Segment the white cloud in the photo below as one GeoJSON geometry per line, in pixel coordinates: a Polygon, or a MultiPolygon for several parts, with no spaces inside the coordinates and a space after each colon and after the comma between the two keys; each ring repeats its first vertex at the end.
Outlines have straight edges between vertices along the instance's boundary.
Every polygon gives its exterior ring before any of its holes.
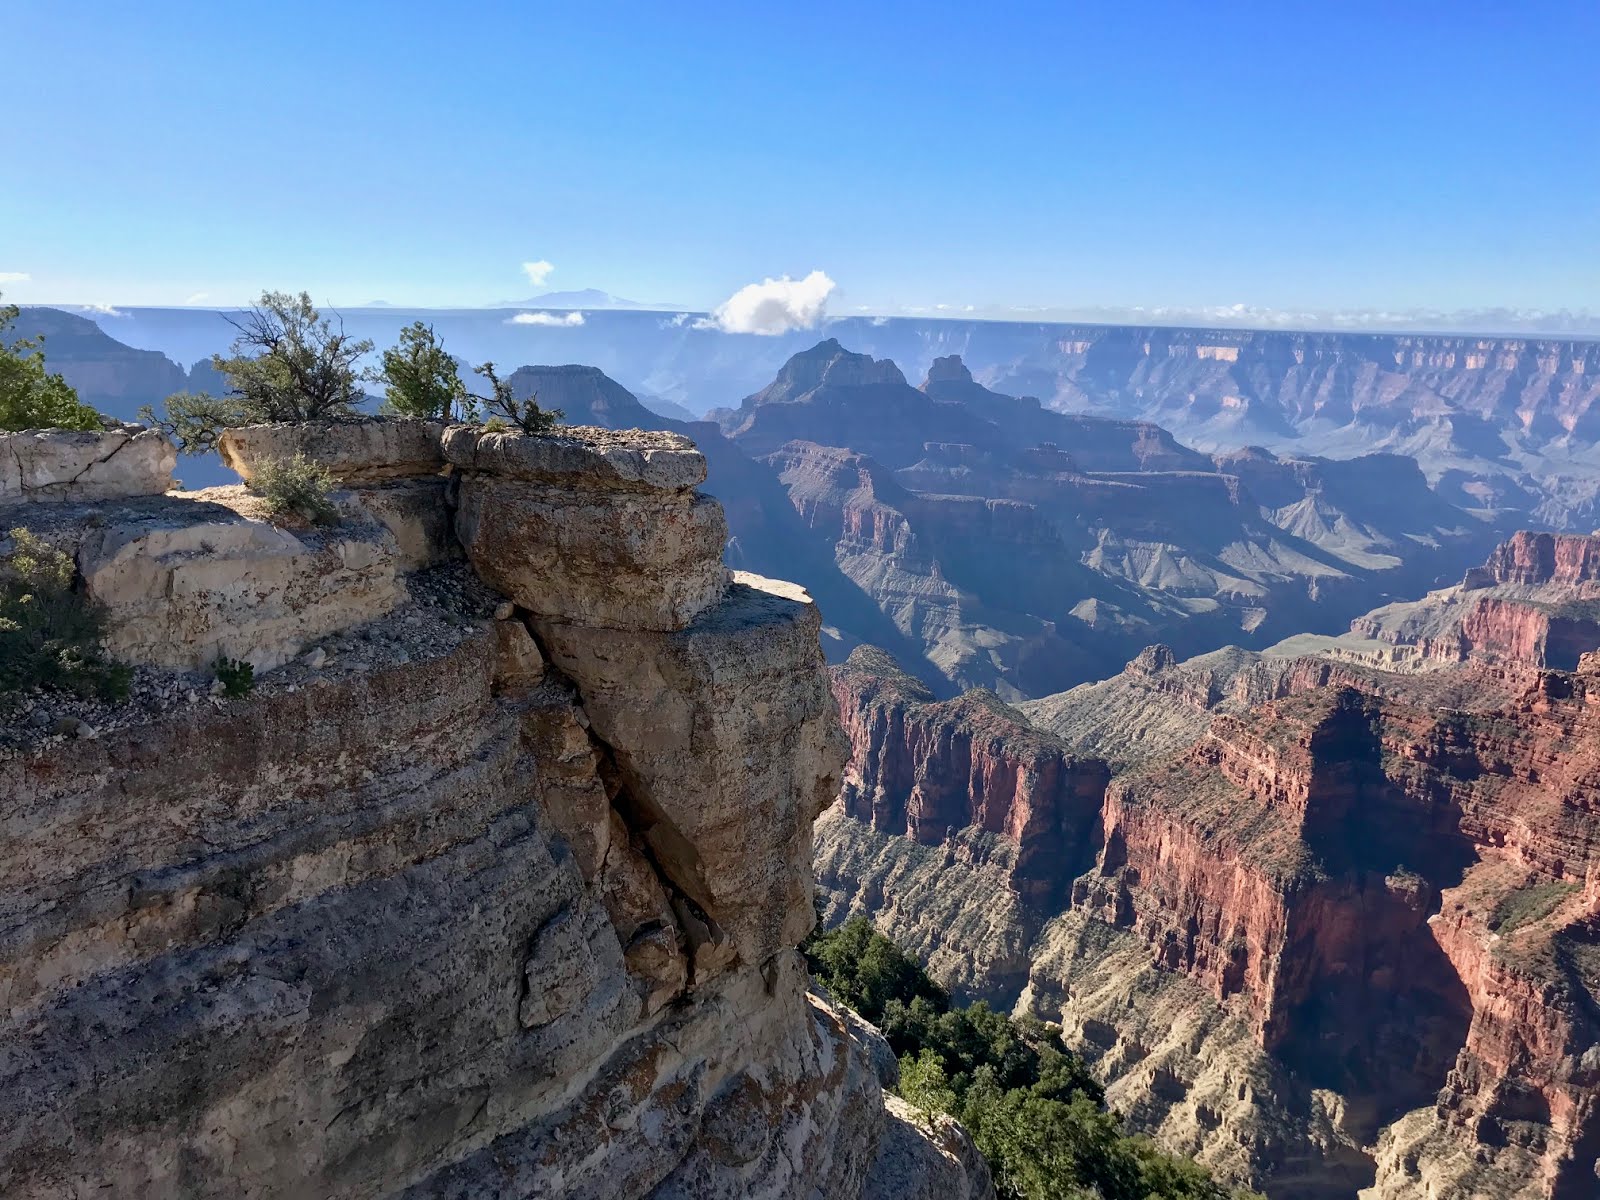
{"type": "Polygon", "coordinates": [[[528,277],[530,284],[536,287],[543,287],[548,277],[555,268],[551,262],[544,260],[522,262],[522,269],[528,277]]]}
{"type": "Polygon", "coordinates": [[[32,278],[29,272],[4,271],[0,271],[0,284],[10,283],[27,282],[32,278]]]}
{"type": "Polygon", "coordinates": [[[208,298],[209,292],[201,291],[190,294],[184,301],[184,305],[195,305],[200,303],[208,298]]]}
{"type": "Polygon", "coordinates": [[[576,327],[586,324],[583,312],[575,311],[560,313],[542,312],[519,312],[507,321],[512,324],[554,327],[576,327]]]}
{"type": "Polygon", "coordinates": [[[696,328],[712,328],[731,333],[748,333],[768,336],[777,335],[796,329],[812,329],[825,317],[827,300],[837,285],[823,271],[815,270],[801,280],[795,280],[787,276],[745,286],[714,310],[710,316],[694,323],[696,328]]]}
{"type": "Polygon", "coordinates": [[[82,311],[91,312],[101,315],[113,317],[123,317],[128,315],[109,304],[95,303],[78,306],[82,311]]]}
{"type": "Polygon", "coordinates": [[[669,318],[662,319],[657,323],[661,329],[680,328],[689,322],[691,314],[686,312],[680,312],[669,318]]]}

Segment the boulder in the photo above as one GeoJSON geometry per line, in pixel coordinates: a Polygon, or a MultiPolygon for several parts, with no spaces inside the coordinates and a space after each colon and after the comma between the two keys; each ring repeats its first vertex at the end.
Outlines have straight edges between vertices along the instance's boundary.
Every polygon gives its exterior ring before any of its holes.
{"type": "Polygon", "coordinates": [[[729,577],[721,558],[728,532],[721,506],[693,489],[705,476],[705,460],[687,439],[672,434],[578,429],[545,439],[452,426],[444,438],[445,454],[462,471],[456,532],[478,575],[536,616],[596,627],[667,631],[684,628],[720,599],[729,577]]]}
{"type": "Polygon", "coordinates": [[[406,599],[406,587],[398,575],[392,540],[380,524],[347,522],[329,531],[298,533],[244,517],[217,503],[172,500],[161,508],[90,528],[84,533],[76,554],[88,596],[106,606],[108,621],[106,649],[119,662],[202,669],[222,656],[249,661],[259,672],[286,663],[313,640],[381,617],[406,599]]]}
{"type": "Polygon", "coordinates": [[[176,449],[158,432],[135,424],[98,431],[34,430],[0,434],[0,505],[36,501],[99,501],[161,494],[172,488],[172,474],[176,461],[176,449]]]}
{"type": "Polygon", "coordinates": [[[379,481],[437,474],[445,464],[439,446],[442,423],[414,419],[382,417],[342,421],[315,421],[250,425],[226,430],[216,444],[223,462],[249,483],[264,462],[287,460],[298,454],[325,469],[337,481],[347,483],[379,481]]]}
{"type": "Polygon", "coordinates": [[[818,642],[820,617],[803,588],[738,572],[725,598],[686,629],[674,632],[594,628],[563,621],[538,620],[539,638],[555,665],[579,685],[595,734],[613,750],[624,790],[616,802],[643,833],[654,860],[684,898],[680,917],[691,942],[697,979],[735,959],[757,964],[802,939],[812,927],[810,856],[812,822],[836,793],[845,749],[818,642]]]}
{"type": "Polygon", "coordinates": [[[666,431],[612,430],[594,426],[563,427],[550,436],[527,436],[515,431],[484,432],[483,427],[456,425],[445,430],[442,439],[443,456],[455,467],[517,479],[613,489],[686,491],[705,481],[707,470],[705,459],[689,438],[666,431]]]}

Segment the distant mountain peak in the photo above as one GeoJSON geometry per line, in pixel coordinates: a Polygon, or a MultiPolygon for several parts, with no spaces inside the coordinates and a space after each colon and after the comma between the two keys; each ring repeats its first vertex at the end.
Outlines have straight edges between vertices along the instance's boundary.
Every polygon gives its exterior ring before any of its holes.
{"type": "Polygon", "coordinates": [[[890,359],[874,359],[869,355],[846,350],[836,339],[829,338],[808,349],[795,354],[780,368],[773,383],[753,398],[758,403],[794,401],[822,387],[853,387],[889,384],[909,386],[897,365],[890,359]]]}
{"type": "Polygon", "coordinates": [[[555,291],[519,300],[500,301],[493,307],[531,307],[549,309],[636,309],[656,307],[637,301],[616,296],[598,289],[589,288],[577,290],[555,291]]]}
{"type": "Polygon", "coordinates": [[[925,385],[948,382],[973,383],[975,379],[959,354],[934,358],[928,371],[925,385]]]}

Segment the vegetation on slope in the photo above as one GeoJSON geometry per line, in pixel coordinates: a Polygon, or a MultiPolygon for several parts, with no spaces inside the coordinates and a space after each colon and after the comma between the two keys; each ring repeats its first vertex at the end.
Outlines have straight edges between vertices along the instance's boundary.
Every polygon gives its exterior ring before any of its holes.
{"type": "Polygon", "coordinates": [[[804,948],[813,974],[837,999],[880,1027],[901,1062],[901,1095],[926,1113],[945,1112],[962,1121],[991,1166],[999,1195],[1010,1200],[1222,1200],[1244,1196],[1219,1185],[1196,1163],[1163,1153],[1149,1138],[1127,1134],[1118,1115],[1105,1108],[1103,1091],[1079,1058],[1067,1051],[1056,1031],[1033,1018],[1010,1018],[981,1003],[959,1008],[911,957],[857,916],[833,931],[815,933],[804,948]]]}
{"type": "Polygon", "coordinates": [[[260,465],[251,483],[251,490],[262,496],[268,511],[276,518],[296,518],[313,525],[332,525],[339,521],[339,511],[330,497],[335,482],[328,471],[299,453],[286,460],[270,460],[260,465]]]}
{"type": "Polygon", "coordinates": [[[6,695],[39,686],[52,687],[111,700],[126,697],[131,673],[127,667],[107,661],[99,645],[104,629],[104,611],[74,589],[75,569],[72,559],[22,527],[10,530],[11,551],[0,560],[0,705],[6,695]]]}
{"type": "Polygon", "coordinates": [[[1506,937],[1525,926],[1544,920],[1579,889],[1579,884],[1555,880],[1548,880],[1529,884],[1506,895],[1499,903],[1489,919],[1488,926],[1491,931],[1506,937]]]}
{"type": "Polygon", "coordinates": [[[104,420],[96,410],[80,401],[76,392],[60,374],[46,372],[42,337],[8,340],[7,333],[21,311],[14,305],[0,305],[0,432],[55,428],[83,431],[100,430],[104,420]]]}

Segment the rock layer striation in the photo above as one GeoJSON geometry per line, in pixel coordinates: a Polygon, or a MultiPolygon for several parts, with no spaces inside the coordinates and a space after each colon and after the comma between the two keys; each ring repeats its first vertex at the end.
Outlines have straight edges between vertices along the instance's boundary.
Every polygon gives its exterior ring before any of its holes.
{"type": "MultiPolygon", "coordinates": [[[[835,789],[844,751],[817,641],[819,618],[803,591],[753,576],[729,580],[665,522],[618,539],[618,523],[590,516],[643,504],[715,525],[692,487],[703,470],[691,445],[648,440],[578,434],[530,447],[449,431],[450,480],[369,475],[335,498],[387,571],[393,599],[262,633],[260,605],[229,606],[227,588],[192,589],[197,614],[258,631],[261,672],[248,698],[181,698],[190,677],[174,672],[166,701],[75,741],[43,729],[8,739],[0,766],[0,1185],[6,1196],[783,1197],[994,1194],[960,1130],[925,1130],[883,1100],[877,1034],[812,996],[796,942],[810,929],[810,822],[835,789]]],[[[186,535],[182,571],[272,596],[272,611],[308,612],[293,572],[246,582],[248,539],[273,533],[231,494],[167,497],[157,511],[64,507],[44,534],[79,556],[109,607],[113,641],[134,629],[152,665],[192,659],[196,624],[162,619],[135,603],[162,554],[151,544],[127,553],[123,573],[92,570],[104,555],[84,524],[186,535]],[[208,528],[246,530],[223,545],[208,528]]]]}

